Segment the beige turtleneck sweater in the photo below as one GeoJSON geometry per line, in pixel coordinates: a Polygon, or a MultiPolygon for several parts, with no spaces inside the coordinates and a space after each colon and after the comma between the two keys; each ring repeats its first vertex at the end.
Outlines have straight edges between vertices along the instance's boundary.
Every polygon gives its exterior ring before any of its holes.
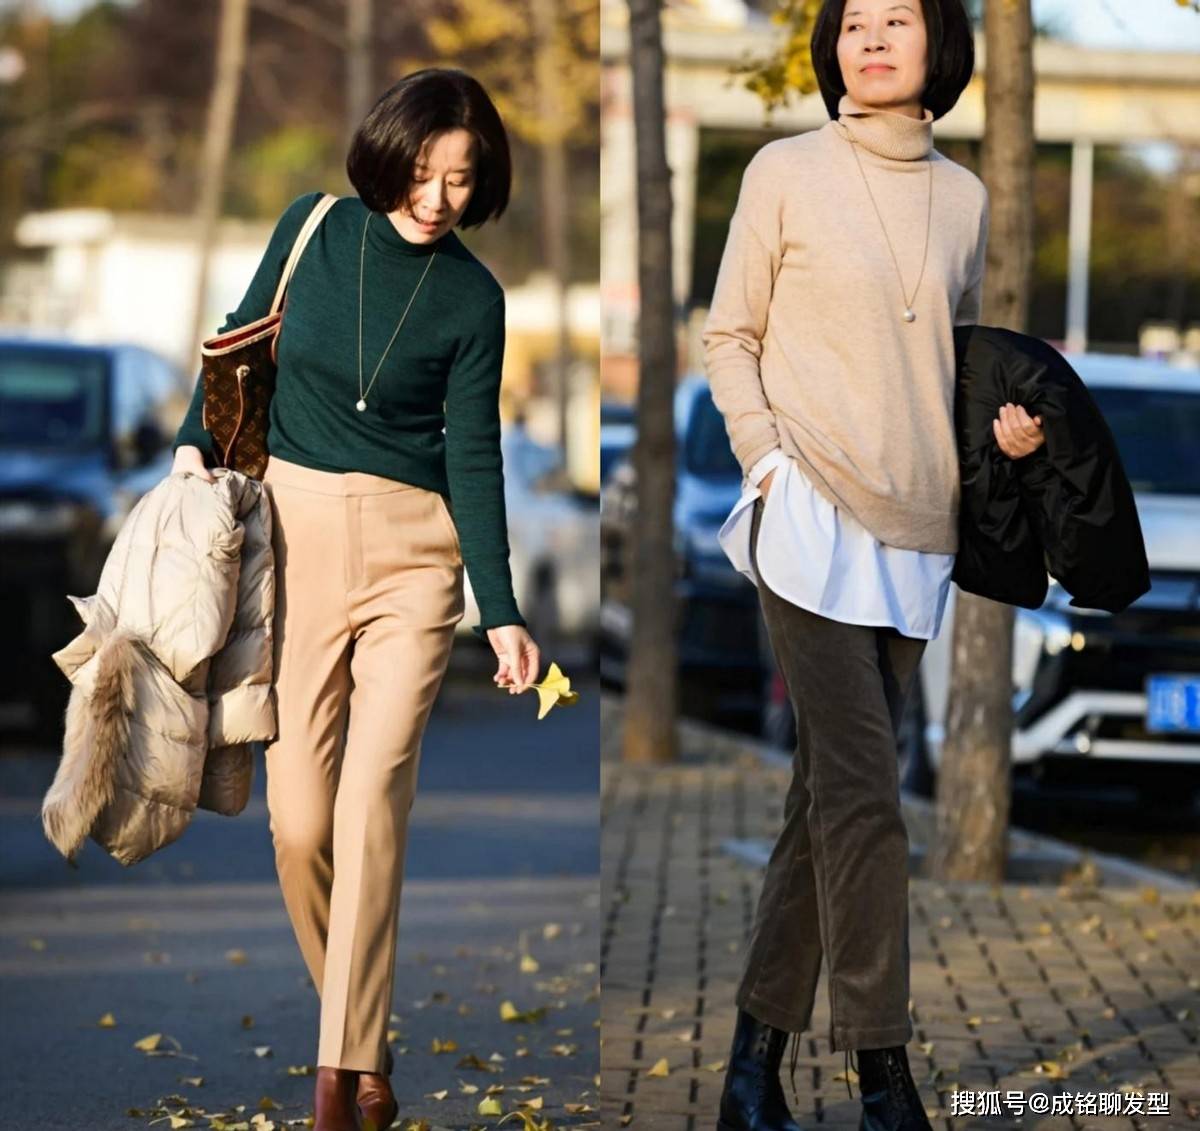
{"type": "Polygon", "coordinates": [[[957,551],[959,471],[953,419],[955,360],[952,326],[979,318],[988,224],[988,197],[980,178],[932,148],[932,111],[922,119],[862,106],[847,94],[839,102],[839,117],[818,129],[770,142],[757,151],[745,170],[702,336],[708,380],[738,461],[747,473],[760,457],[777,447],[795,459],[822,496],[851,513],[877,540],[897,547],[944,553],[957,551]],[[926,262],[922,276],[931,171],[933,195],[926,262]],[[903,290],[880,222],[882,218],[903,278],[903,290]],[[901,316],[918,280],[911,323],[901,316]]]}

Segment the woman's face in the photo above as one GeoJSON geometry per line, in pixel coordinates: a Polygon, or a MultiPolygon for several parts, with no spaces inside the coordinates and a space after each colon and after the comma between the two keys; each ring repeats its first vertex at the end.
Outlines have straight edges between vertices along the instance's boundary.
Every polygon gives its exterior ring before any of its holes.
{"type": "Polygon", "coordinates": [[[403,237],[413,243],[430,243],[444,235],[456,225],[469,203],[475,184],[475,139],[473,134],[461,127],[427,138],[415,165],[407,201],[388,215],[403,237]]]}
{"type": "Polygon", "coordinates": [[[926,81],[926,28],[921,0],[846,0],[837,45],[837,54],[846,91],[860,104],[921,116],[923,111],[920,100],[926,81]]]}

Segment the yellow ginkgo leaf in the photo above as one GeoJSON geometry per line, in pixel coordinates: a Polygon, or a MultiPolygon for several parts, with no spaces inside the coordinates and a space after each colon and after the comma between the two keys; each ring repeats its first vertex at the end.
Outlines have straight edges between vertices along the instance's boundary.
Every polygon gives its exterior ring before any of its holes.
{"type": "Polygon", "coordinates": [[[573,705],[579,700],[579,693],[570,689],[570,678],[564,674],[555,662],[551,662],[543,681],[529,685],[537,693],[539,702],[538,720],[543,719],[555,705],[573,705]]]}
{"type": "Polygon", "coordinates": [[[531,1022],[541,1020],[546,1011],[544,1006],[523,1011],[519,1010],[511,1001],[506,1000],[499,1006],[499,1015],[502,1020],[508,1022],[531,1022]]]}
{"type": "Polygon", "coordinates": [[[109,1028],[116,1027],[117,1022],[113,1013],[109,1012],[103,1015],[97,1022],[98,1027],[109,1028]]]}
{"type": "Polygon", "coordinates": [[[665,1057],[658,1060],[651,1068],[647,1070],[645,1075],[648,1077],[667,1077],[669,1074],[669,1064],[665,1057]]]}
{"type": "Polygon", "coordinates": [[[535,958],[529,954],[525,954],[521,956],[520,965],[520,970],[524,973],[537,973],[540,968],[539,964],[535,958]]]}
{"type": "Polygon", "coordinates": [[[477,1110],[479,1115],[485,1115],[498,1116],[503,1114],[503,1110],[500,1101],[494,1097],[486,1097],[479,1102],[477,1110]]]}
{"type": "Polygon", "coordinates": [[[140,1039],[132,1046],[142,1051],[152,1051],[158,1048],[162,1037],[162,1033],[154,1033],[140,1039]]]}
{"type": "Polygon", "coordinates": [[[539,1120],[530,1111],[518,1108],[508,1114],[500,1121],[501,1125],[514,1118],[520,1120],[523,1126],[521,1131],[550,1131],[552,1124],[546,1119],[539,1120]]]}

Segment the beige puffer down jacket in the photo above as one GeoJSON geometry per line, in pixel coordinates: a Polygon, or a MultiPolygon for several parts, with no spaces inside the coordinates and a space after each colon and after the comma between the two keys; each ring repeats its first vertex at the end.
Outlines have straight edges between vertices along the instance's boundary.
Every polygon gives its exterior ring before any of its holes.
{"type": "Polygon", "coordinates": [[[96,595],[70,598],[86,627],[52,657],[73,685],[66,710],[62,758],[41,810],[45,835],[71,863],[89,835],[124,865],[134,864],[181,835],[197,806],[230,816],[242,811],[253,781],[253,742],[276,737],[276,711],[272,683],[274,580],[270,501],[261,482],[240,472],[217,467],[212,484],[192,472],[171,473],[139,500],[123,523],[103,567],[96,595]]]}

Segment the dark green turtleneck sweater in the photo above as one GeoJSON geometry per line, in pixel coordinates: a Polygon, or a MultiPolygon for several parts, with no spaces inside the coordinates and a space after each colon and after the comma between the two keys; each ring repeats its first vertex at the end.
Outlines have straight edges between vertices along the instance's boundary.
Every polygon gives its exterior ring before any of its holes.
{"type": "MultiPolygon", "coordinates": [[[[499,283],[452,231],[428,245],[406,241],[384,213],[371,213],[357,196],[341,198],[325,216],[302,255],[289,284],[285,320],[277,343],[278,377],[269,412],[268,449],[274,456],[309,467],[332,472],[361,471],[435,490],[447,497],[481,619],[475,634],[506,624],[524,624],[513,597],[503,487],[498,396],[505,340],[505,298],[499,283]],[[363,381],[368,409],[358,412],[358,311],[360,253],[364,222],[368,219],[363,290],[363,381]],[[430,269],[373,385],[370,378],[426,265],[430,269]]],[[[296,199],[281,216],[247,292],[218,332],[237,328],[266,315],[296,235],[321,193],[310,193],[296,199]]],[[[199,381],[173,446],[196,445],[212,460],[212,435],[202,427],[203,383],[199,381]]]]}

